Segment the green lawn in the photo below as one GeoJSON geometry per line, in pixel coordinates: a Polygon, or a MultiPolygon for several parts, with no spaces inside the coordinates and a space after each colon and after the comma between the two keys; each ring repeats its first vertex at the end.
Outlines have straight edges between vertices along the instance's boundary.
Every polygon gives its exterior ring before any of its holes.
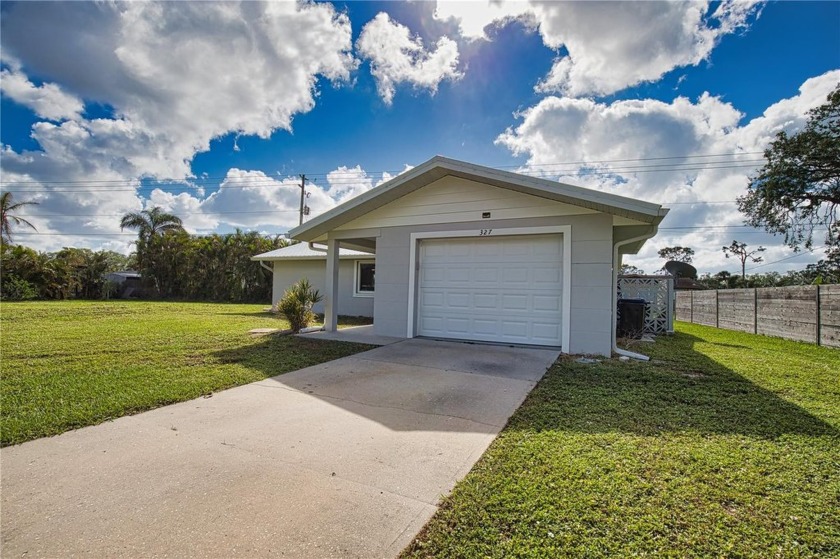
{"type": "Polygon", "coordinates": [[[653,356],[651,363],[608,361],[589,366],[563,358],[554,365],[467,477],[460,482],[421,534],[403,553],[403,557],[467,558],[480,557],[757,557],[840,557],[840,351],[795,342],[679,323],[677,335],[632,348],[653,356]]]}
{"type": "Polygon", "coordinates": [[[263,312],[265,305],[237,305],[192,303],[51,301],[0,304],[0,440],[4,446],[14,444],[203,395],[369,349],[366,345],[284,336],[249,337],[247,331],[256,328],[286,328],[289,324],[263,312]]]}

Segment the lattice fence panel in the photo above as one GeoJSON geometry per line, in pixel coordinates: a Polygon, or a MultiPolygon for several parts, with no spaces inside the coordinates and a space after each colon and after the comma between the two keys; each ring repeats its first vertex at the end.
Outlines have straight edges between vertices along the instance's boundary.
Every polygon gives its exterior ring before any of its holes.
{"type": "Polygon", "coordinates": [[[619,276],[617,290],[619,299],[643,299],[649,303],[645,320],[645,333],[660,334],[673,332],[673,278],[666,276],[619,276]]]}

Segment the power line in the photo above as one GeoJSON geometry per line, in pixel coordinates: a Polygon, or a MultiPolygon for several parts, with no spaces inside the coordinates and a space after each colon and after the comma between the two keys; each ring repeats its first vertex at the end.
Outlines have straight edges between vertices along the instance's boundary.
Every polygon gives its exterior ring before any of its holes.
{"type": "MultiPolygon", "coordinates": [[[[662,161],[682,159],[704,159],[726,157],[738,157],[749,155],[763,154],[762,150],[748,152],[731,152],[715,154],[681,155],[657,157],[609,159],[586,161],[587,160],[559,162],[549,162],[531,165],[530,168],[544,168],[557,166],[592,165],[610,163],[640,162],[647,161],[662,161]]],[[[121,185],[137,182],[143,179],[100,179],[102,180],[64,181],[37,181],[41,184],[71,185],[76,184],[88,185],[92,183],[112,184],[121,185]]],[[[325,177],[358,176],[357,172],[332,170],[328,172],[314,173],[309,173],[308,177],[325,177]]],[[[181,179],[172,182],[197,183],[209,181],[222,181],[230,177],[226,176],[208,176],[181,179]]],[[[405,171],[401,170],[387,170],[385,171],[363,171],[367,176],[388,174],[395,176],[405,171]]],[[[498,169],[521,168],[523,165],[499,165],[490,168],[498,169]]],[[[0,181],[0,186],[10,184],[20,184],[20,181],[0,181]]],[[[669,164],[676,165],[699,164],[696,162],[688,162],[669,164]]],[[[750,160],[751,161],[760,162],[764,159],[750,160]]],[[[745,162],[743,159],[736,162],[745,162]]],[[[241,181],[244,178],[236,178],[241,181]]],[[[287,179],[291,179],[290,175],[287,179]]]]}
{"type": "MultiPolygon", "coordinates": [[[[550,169],[560,166],[569,166],[573,167],[583,165],[599,165],[609,163],[624,163],[633,162],[683,160],[677,163],[656,163],[651,165],[621,166],[624,172],[629,172],[634,169],[641,169],[653,167],[672,167],[699,166],[704,167],[717,164],[736,164],[759,163],[764,159],[737,159],[729,161],[685,161],[691,159],[704,159],[753,155],[762,152],[730,152],[730,153],[657,157],[594,160],[590,161],[573,161],[542,163],[529,166],[529,170],[550,169]]],[[[110,186],[128,186],[138,183],[143,179],[93,179],[89,180],[37,181],[41,185],[99,185],[101,189],[110,186]]],[[[226,176],[206,176],[166,181],[155,180],[158,183],[178,183],[187,187],[204,183],[228,180],[231,177],[226,176]]],[[[353,171],[339,171],[335,170],[325,173],[310,173],[309,177],[332,177],[334,181],[343,177],[357,178],[360,173],[353,171]]],[[[362,171],[368,178],[386,174],[395,176],[401,174],[403,170],[392,170],[390,171],[362,171]]],[[[257,181],[271,180],[273,184],[292,179],[289,177],[278,180],[266,175],[262,177],[253,177],[257,181]]],[[[29,184],[22,181],[0,181],[0,186],[29,184]]],[[[521,168],[523,165],[498,165],[492,169],[521,168]]],[[[236,177],[234,180],[253,183],[252,177],[236,177]]],[[[133,188],[143,188],[139,184],[133,188]]],[[[561,172],[555,168],[553,172],[561,172]]]]}
{"type": "MultiPolygon", "coordinates": [[[[248,214],[266,214],[289,213],[298,213],[298,210],[279,210],[268,209],[256,211],[224,211],[202,212],[178,212],[177,216],[198,215],[212,216],[219,215],[248,214]]],[[[15,214],[21,217],[122,217],[126,212],[117,214],[43,214],[39,213],[33,214],[15,214]]]]}
{"type": "MultiPolygon", "coordinates": [[[[697,226],[686,226],[664,227],[660,227],[659,230],[669,230],[692,229],[718,229],[741,228],[750,228],[757,229],[759,228],[749,225],[699,225],[697,226]]],[[[827,231],[829,228],[820,228],[816,227],[812,230],[817,231],[827,231]]]]}
{"type": "Polygon", "coordinates": [[[826,248],[824,244],[823,246],[812,248],[810,252],[799,253],[774,261],[760,264],[746,269],[745,271],[751,271],[758,268],[770,265],[775,264],[795,258],[803,256],[814,256],[813,252],[826,248]]]}
{"type": "MultiPolygon", "coordinates": [[[[76,232],[63,233],[51,232],[26,232],[22,231],[13,233],[15,237],[22,236],[58,236],[81,237],[95,236],[98,237],[103,236],[112,237],[110,236],[118,237],[123,236],[137,238],[137,234],[131,233],[98,233],[76,232]]],[[[265,236],[284,235],[288,233],[284,231],[283,232],[271,233],[266,233],[265,236]]],[[[206,234],[192,234],[199,236],[209,236],[215,234],[223,235],[226,233],[208,233],[206,234]]]]}
{"type": "MultiPolygon", "coordinates": [[[[166,185],[144,185],[128,188],[114,188],[105,186],[86,188],[4,188],[5,191],[17,193],[29,192],[46,193],[69,192],[69,193],[88,192],[108,193],[113,192],[146,192],[157,190],[164,192],[172,192],[189,188],[189,186],[170,184],[166,185]]],[[[694,171],[740,169],[753,168],[755,164],[735,164],[733,165],[699,166],[662,169],[658,168],[612,169],[600,171],[586,171],[577,173],[578,177],[664,172],[680,173],[694,171]]],[[[235,189],[279,187],[289,187],[298,185],[286,184],[269,178],[258,182],[250,182],[242,184],[222,184],[217,187],[213,187],[215,191],[235,189]]],[[[330,182],[330,187],[360,185],[361,181],[342,179],[344,180],[330,182]]]]}

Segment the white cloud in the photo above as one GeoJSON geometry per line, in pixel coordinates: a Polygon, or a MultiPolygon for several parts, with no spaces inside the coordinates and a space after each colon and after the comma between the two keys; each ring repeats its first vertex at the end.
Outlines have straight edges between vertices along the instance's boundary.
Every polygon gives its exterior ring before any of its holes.
{"type": "Polygon", "coordinates": [[[406,83],[418,88],[429,90],[432,94],[436,93],[439,84],[444,80],[457,80],[461,75],[457,70],[459,55],[457,44],[447,37],[441,37],[437,42],[434,49],[426,49],[420,37],[413,37],[407,27],[390,19],[387,13],[382,12],[365,25],[355,45],[360,56],[370,61],[371,72],[376,80],[379,93],[386,104],[391,105],[397,85],[406,83]]]}
{"type": "Polygon", "coordinates": [[[13,100],[32,109],[39,117],[51,120],[59,120],[79,118],[84,109],[84,105],[80,99],[63,91],[58,85],[51,83],[45,83],[40,86],[34,85],[21,71],[3,69],[0,73],[0,92],[13,100]]]}
{"type": "MultiPolygon", "coordinates": [[[[744,242],[769,246],[765,261],[775,260],[789,253],[779,238],[745,229],[721,230],[720,226],[743,225],[743,218],[734,203],[735,198],[745,192],[749,174],[761,165],[763,150],[780,130],[792,131],[804,125],[808,109],[825,102],[826,96],[840,81],[840,69],[808,80],[800,87],[799,94],[768,107],[762,115],[741,125],[742,115],[730,104],[706,93],[694,102],[681,97],[670,103],[649,99],[617,101],[609,104],[583,99],[548,97],[521,114],[521,123],[500,135],[496,141],[518,155],[528,156],[525,171],[572,183],[671,206],[671,212],[662,225],[663,230],[633,262],[650,272],[662,265],[656,254],[658,248],[675,244],[691,246],[699,252],[696,259],[699,268],[716,271],[726,267],[733,269],[732,262],[725,259],[720,247],[741,235],[744,242]],[[695,230],[667,229],[667,227],[701,226],[695,230]]],[[[790,266],[801,266],[801,261],[793,261],[790,266]]]]}
{"type": "Polygon", "coordinates": [[[710,2],[508,2],[502,1],[483,6],[476,2],[438,2],[436,13],[438,19],[453,18],[460,23],[462,34],[469,38],[486,38],[485,30],[488,25],[502,25],[516,18],[531,27],[537,27],[546,46],[559,52],[565,49],[537,89],[543,92],[561,92],[571,96],[606,95],[640,83],[655,81],[674,68],[698,64],[707,59],[722,36],[746,28],[750,18],[757,13],[760,3],[753,1],[724,0],[713,13],[708,14],[710,2]]]}
{"type": "Polygon", "coordinates": [[[486,0],[487,1],[477,0],[468,1],[460,0],[437,0],[434,17],[439,20],[447,20],[451,19],[457,22],[462,36],[470,40],[489,39],[485,29],[489,26],[500,27],[514,20],[520,20],[534,27],[537,25],[535,11],[532,5],[526,1],[486,0]]]}
{"type": "MultiPolygon", "coordinates": [[[[40,233],[56,230],[119,233],[117,216],[66,226],[48,207],[55,206],[67,214],[91,213],[92,204],[104,214],[141,210],[145,199],[135,190],[141,177],[178,180],[191,176],[191,162],[196,153],[208,150],[212,139],[231,133],[268,138],[275,130],[291,130],[293,116],[314,108],[317,79],[347,80],[356,63],[351,54],[352,40],[349,18],[328,4],[280,2],[206,3],[177,2],[139,3],[18,3],[4,10],[2,21],[3,62],[13,69],[3,71],[3,95],[28,105],[40,116],[51,120],[68,119],[63,123],[37,122],[31,132],[41,149],[17,152],[14,146],[4,146],[0,159],[4,184],[34,184],[45,202],[33,210],[40,233]],[[99,103],[114,110],[111,118],[84,119],[79,99],[99,103]],[[45,76],[52,82],[36,88],[26,74],[45,76]],[[111,184],[113,188],[90,188],[111,184]]],[[[29,244],[52,249],[57,238],[44,236],[29,244]]],[[[156,199],[178,206],[190,201],[182,197],[168,200],[160,190],[156,199]]],[[[209,221],[194,219],[195,229],[206,227],[209,221]]],[[[90,241],[76,238],[74,244],[81,245],[90,241]]]]}
{"type": "Polygon", "coordinates": [[[354,167],[350,168],[342,166],[327,174],[327,181],[329,185],[328,195],[339,204],[355,197],[373,188],[373,177],[369,176],[358,164],[354,167]]]}
{"type": "MultiPolygon", "coordinates": [[[[275,178],[257,170],[245,170],[234,168],[228,171],[218,190],[206,197],[186,192],[176,194],[159,189],[152,191],[146,206],[159,206],[182,217],[186,229],[192,232],[207,233],[221,227],[229,228],[238,227],[251,229],[268,228],[275,232],[284,232],[298,225],[300,201],[299,179],[295,177],[275,178]]],[[[311,182],[307,184],[305,204],[310,208],[310,219],[397,176],[385,172],[378,178],[357,165],[353,167],[341,166],[326,174],[326,184],[311,182]]],[[[402,173],[410,170],[412,166],[406,165],[402,173]]]]}

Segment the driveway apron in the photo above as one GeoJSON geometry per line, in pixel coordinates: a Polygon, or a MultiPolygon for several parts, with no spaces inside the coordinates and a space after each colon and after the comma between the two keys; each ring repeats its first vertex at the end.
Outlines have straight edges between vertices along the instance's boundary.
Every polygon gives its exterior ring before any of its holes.
{"type": "Polygon", "coordinates": [[[1,450],[2,495],[2,552],[4,557],[90,556],[95,557],[201,556],[206,557],[393,557],[408,543],[436,510],[436,504],[473,465],[558,355],[558,351],[412,339],[196,399],[1,450]]]}

